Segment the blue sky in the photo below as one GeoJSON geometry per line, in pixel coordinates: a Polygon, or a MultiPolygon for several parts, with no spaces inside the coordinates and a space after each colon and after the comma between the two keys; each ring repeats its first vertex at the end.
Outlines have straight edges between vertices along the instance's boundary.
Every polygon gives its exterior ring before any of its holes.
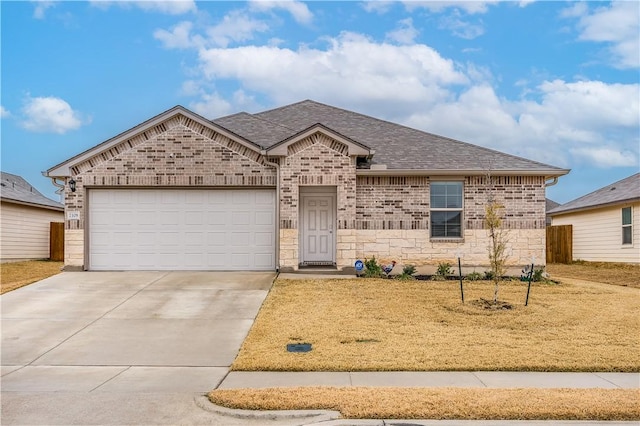
{"type": "Polygon", "coordinates": [[[496,1],[386,2],[259,1],[251,2],[137,1],[0,2],[1,21],[1,170],[21,175],[44,194],[56,200],[55,187],[39,173],[178,104],[211,119],[241,111],[254,112],[311,99],[572,170],[546,193],[561,204],[639,171],[640,157],[640,3],[635,1],[607,2],[496,1]]]}

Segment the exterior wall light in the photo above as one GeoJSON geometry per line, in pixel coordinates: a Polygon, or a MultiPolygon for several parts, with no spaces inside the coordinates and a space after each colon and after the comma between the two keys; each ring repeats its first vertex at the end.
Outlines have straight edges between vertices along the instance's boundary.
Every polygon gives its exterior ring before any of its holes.
{"type": "Polygon", "coordinates": [[[71,192],[76,192],[76,181],[72,178],[71,178],[68,183],[70,188],[71,192]]]}

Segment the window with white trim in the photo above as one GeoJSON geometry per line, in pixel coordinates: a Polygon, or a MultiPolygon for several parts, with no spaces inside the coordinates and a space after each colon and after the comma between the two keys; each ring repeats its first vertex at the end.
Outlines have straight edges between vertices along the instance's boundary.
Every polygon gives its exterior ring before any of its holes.
{"type": "Polygon", "coordinates": [[[430,182],[430,229],[432,238],[462,238],[463,199],[463,182],[430,182]]]}
{"type": "Polygon", "coordinates": [[[633,243],[632,238],[633,233],[632,228],[632,207],[626,207],[622,209],[622,245],[630,245],[633,243]]]}

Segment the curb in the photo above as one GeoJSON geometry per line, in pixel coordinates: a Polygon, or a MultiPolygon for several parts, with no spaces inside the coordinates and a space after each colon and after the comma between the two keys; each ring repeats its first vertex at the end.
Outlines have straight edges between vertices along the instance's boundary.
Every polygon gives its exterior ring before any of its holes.
{"type": "Polygon", "coordinates": [[[310,419],[316,422],[324,422],[341,419],[341,415],[339,411],[325,410],[273,410],[269,411],[237,409],[226,408],[212,403],[205,395],[200,395],[193,398],[196,405],[206,411],[220,415],[242,419],[264,419],[268,420],[287,419],[310,419]]]}

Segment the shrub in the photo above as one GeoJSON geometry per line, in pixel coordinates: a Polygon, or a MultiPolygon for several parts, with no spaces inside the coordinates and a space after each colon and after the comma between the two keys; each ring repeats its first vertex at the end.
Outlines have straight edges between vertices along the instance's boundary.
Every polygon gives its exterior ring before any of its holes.
{"type": "Polygon", "coordinates": [[[416,269],[414,265],[405,265],[403,268],[402,274],[398,275],[398,279],[404,280],[408,280],[415,279],[413,275],[416,273],[416,269]]]}
{"type": "Polygon", "coordinates": [[[376,278],[381,277],[383,272],[381,267],[376,260],[374,255],[370,260],[365,258],[364,264],[365,268],[365,272],[364,277],[372,277],[376,278]]]}
{"type": "Polygon", "coordinates": [[[478,272],[474,271],[474,272],[468,274],[465,278],[466,280],[473,281],[481,280],[483,275],[478,272]]]}
{"type": "Polygon", "coordinates": [[[537,282],[544,281],[545,279],[545,271],[544,267],[538,267],[534,269],[532,277],[532,281],[537,282]]]}
{"type": "Polygon", "coordinates": [[[450,263],[446,262],[441,262],[443,263],[439,263],[437,269],[436,274],[434,277],[435,280],[445,280],[447,276],[453,273],[452,266],[450,263]]]}
{"type": "Polygon", "coordinates": [[[403,268],[403,274],[409,275],[413,275],[416,273],[416,269],[414,265],[405,265],[403,268]]]}
{"type": "Polygon", "coordinates": [[[493,280],[494,276],[494,275],[493,271],[489,270],[484,272],[484,279],[487,280],[493,280]]]}

